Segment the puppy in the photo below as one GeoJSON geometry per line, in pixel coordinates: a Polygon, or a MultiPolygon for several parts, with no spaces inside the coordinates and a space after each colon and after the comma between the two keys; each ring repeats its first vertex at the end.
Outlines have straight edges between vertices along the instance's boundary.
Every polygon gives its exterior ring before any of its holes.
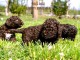
{"type": "Polygon", "coordinates": [[[46,19],[46,20],[43,24],[40,34],[40,36],[39,37],[42,43],[42,46],[44,42],[46,42],[51,43],[49,42],[54,43],[58,40],[58,28],[59,22],[54,18],[50,18],[46,19]]]}
{"type": "Polygon", "coordinates": [[[77,29],[74,25],[66,24],[60,24],[59,27],[59,37],[61,38],[63,38],[66,39],[64,38],[71,39],[73,42],[77,33],[77,29]]]}
{"type": "Polygon", "coordinates": [[[27,46],[29,42],[33,41],[34,42],[38,40],[39,39],[39,35],[42,27],[42,25],[37,25],[39,26],[31,26],[27,28],[15,29],[11,29],[10,32],[15,33],[21,33],[22,35],[22,39],[23,43],[27,43],[27,46]]]}
{"type": "MultiPolygon", "coordinates": [[[[17,16],[11,16],[11,17],[7,19],[5,23],[0,27],[0,33],[1,31],[0,36],[0,37],[3,41],[3,38],[5,41],[6,32],[8,32],[10,28],[11,29],[15,29],[20,28],[23,24],[22,20],[17,16]]],[[[15,41],[16,40],[15,35],[15,33],[11,33],[10,32],[11,36],[9,40],[11,41],[15,41]]]]}

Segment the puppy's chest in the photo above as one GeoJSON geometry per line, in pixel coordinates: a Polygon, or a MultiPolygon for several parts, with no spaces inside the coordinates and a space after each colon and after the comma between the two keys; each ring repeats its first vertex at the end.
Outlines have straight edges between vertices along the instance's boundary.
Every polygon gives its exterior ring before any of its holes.
{"type": "Polygon", "coordinates": [[[5,37],[6,40],[10,40],[10,39],[12,35],[11,33],[4,33],[5,37]]]}

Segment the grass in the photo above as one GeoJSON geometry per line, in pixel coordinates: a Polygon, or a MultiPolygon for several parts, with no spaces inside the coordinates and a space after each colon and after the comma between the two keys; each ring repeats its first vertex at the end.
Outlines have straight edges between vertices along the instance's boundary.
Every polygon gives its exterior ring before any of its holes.
{"type": "MultiPolygon", "coordinates": [[[[75,19],[77,20],[72,19],[68,19],[64,18],[63,19],[59,19],[57,20],[61,22],[59,23],[66,23],[71,24],[76,26],[78,30],[78,32],[76,36],[75,41],[71,41],[67,39],[63,41],[61,38],[57,43],[52,45],[50,43],[49,45],[47,44],[46,43],[44,47],[42,47],[40,41],[36,42],[36,44],[35,44],[31,42],[28,47],[26,44],[23,46],[21,44],[22,40],[21,38],[21,34],[16,34],[16,38],[17,40],[16,42],[4,41],[0,40],[0,60],[80,60],[80,19],[75,19]]],[[[40,15],[38,20],[33,20],[31,16],[32,15],[22,15],[19,17],[23,20],[24,24],[22,28],[23,28],[36,25],[42,24],[46,19],[46,18],[50,18],[49,17],[41,16],[40,15]]],[[[3,18],[3,20],[0,20],[0,25],[4,24],[7,18],[11,16],[5,17],[7,16],[0,16],[0,18],[3,18]]]]}

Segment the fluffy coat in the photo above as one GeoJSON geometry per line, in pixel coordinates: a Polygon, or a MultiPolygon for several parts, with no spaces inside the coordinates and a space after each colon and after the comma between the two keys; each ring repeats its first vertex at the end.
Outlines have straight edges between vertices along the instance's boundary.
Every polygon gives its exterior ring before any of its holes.
{"type": "MultiPolygon", "coordinates": [[[[5,33],[6,33],[11,29],[15,29],[20,28],[23,24],[22,20],[17,16],[11,16],[11,17],[7,19],[5,23],[1,26],[0,27],[0,37],[3,41],[3,38],[5,41],[5,33]]],[[[9,33],[12,34],[9,40],[11,41],[15,41],[16,40],[15,35],[15,33],[9,33]]]]}
{"type": "Polygon", "coordinates": [[[66,24],[60,24],[59,29],[59,36],[60,38],[64,38],[65,40],[65,38],[69,39],[74,40],[77,33],[77,29],[74,25],[66,24]]]}

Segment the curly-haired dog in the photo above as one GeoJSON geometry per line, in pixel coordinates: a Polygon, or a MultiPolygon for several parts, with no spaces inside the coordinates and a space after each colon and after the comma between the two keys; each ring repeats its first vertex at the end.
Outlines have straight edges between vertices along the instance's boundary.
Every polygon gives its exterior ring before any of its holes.
{"type": "Polygon", "coordinates": [[[65,38],[70,39],[74,41],[75,37],[77,33],[77,29],[74,25],[66,24],[60,24],[59,27],[59,36],[60,38],[64,38],[65,40],[65,38]]]}
{"type": "Polygon", "coordinates": [[[47,42],[50,43],[48,42],[55,43],[57,41],[58,37],[58,27],[59,23],[56,19],[52,18],[48,18],[50,19],[46,19],[46,20],[43,24],[40,34],[40,36],[39,37],[43,45],[43,42],[47,42]]]}
{"type": "Polygon", "coordinates": [[[5,23],[0,27],[0,37],[1,39],[5,39],[6,37],[7,36],[11,35],[10,39],[9,40],[13,41],[17,40],[15,38],[15,34],[13,33],[8,33],[6,32],[10,30],[8,29],[15,29],[20,28],[23,24],[22,20],[17,16],[11,16],[11,17],[7,19],[5,23]],[[6,35],[7,33],[8,35],[6,35]]]}
{"type": "Polygon", "coordinates": [[[39,26],[31,26],[27,28],[15,29],[11,29],[10,32],[15,33],[22,33],[22,37],[23,43],[25,43],[29,44],[27,43],[33,41],[34,42],[39,39],[39,35],[42,27],[42,25],[37,25],[39,26]]]}

